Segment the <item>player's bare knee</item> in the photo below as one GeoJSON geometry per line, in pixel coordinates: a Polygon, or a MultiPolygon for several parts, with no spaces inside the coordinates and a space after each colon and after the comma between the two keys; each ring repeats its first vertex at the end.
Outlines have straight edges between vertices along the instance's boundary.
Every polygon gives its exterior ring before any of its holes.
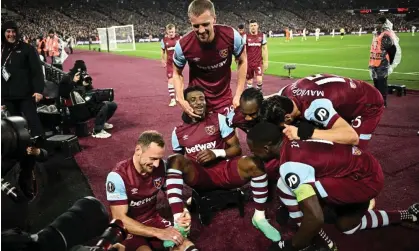
{"type": "Polygon", "coordinates": [[[135,250],[137,251],[152,251],[152,250],[149,246],[143,245],[144,246],[140,246],[140,247],[135,250]]]}
{"type": "Polygon", "coordinates": [[[343,233],[348,235],[352,234],[356,232],[360,226],[361,218],[357,217],[341,217],[339,218],[338,218],[335,224],[336,228],[343,233]]]}
{"type": "Polygon", "coordinates": [[[256,177],[265,174],[265,170],[263,161],[260,159],[256,157],[251,157],[247,156],[240,159],[238,163],[239,171],[242,173],[247,174],[247,177],[244,178],[247,178],[256,177]]]}
{"type": "Polygon", "coordinates": [[[185,157],[184,155],[178,154],[174,154],[170,156],[169,156],[167,160],[167,163],[168,169],[174,169],[183,172],[187,171],[188,161],[185,157]]]}

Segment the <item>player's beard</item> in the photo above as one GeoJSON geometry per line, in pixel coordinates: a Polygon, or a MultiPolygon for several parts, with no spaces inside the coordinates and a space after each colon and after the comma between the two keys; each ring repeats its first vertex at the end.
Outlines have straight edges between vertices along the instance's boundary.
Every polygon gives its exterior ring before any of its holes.
{"type": "Polygon", "coordinates": [[[16,39],[16,35],[15,34],[13,35],[7,35],[5,36],[8,43],[15,43],[16,39]]]}

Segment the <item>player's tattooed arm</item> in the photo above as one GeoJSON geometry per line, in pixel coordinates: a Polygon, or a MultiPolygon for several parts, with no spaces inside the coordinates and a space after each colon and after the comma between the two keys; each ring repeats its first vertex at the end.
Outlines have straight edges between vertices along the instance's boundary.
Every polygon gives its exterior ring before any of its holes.
{"type": "Polygon", "coordinates": [[[246,76],[248,64],[247,59],[247,53],[245,48],[243,48],[243,50],[239,57],[237,61],[237,84],[236,91],[235,95],[233,99],[233,104],[235,107],[239,106],[241,94],[243,93],[246,81],[246,76]]]}
{"type": "Polygon", "coordinates": [[[327,130],[317,129],[315,129],[311,138],[314,139],[319,139],[326,140],[341,144],[354,145],[358,145],[359,143],[359,139],[358,135],[354,129],[343,119],[339,117],[335,122],[331,128],[327,130]]]}
{"type": "Polygon", "coordinates": [[[111,205],[110,207],[112,215],[113,218],[121,220],[126,228],[127,228],[128,232],[134,235],[137,235],[147,237],[156,237],[157,233],[158,233],[158,229],[151,227],[145,225],[127,216],[128,210],[128,204],[124,204],[126,205],[111,205]]]}
{"type": "Polygon", "coordinates": [[[239,156],[242,154],[242,150],[240,145],[239,140],[236,134],[225,141],[228,146],[225,150],[226,154],[226,158],[232,158],[238,156],[239,156]]]}

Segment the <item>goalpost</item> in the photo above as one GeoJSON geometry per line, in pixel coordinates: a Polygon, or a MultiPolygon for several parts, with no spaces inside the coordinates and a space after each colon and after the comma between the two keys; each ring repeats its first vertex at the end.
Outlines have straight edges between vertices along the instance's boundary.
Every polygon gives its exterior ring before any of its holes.
{"type": "Polygon", "coordinates": [[[106,28],[97,28],[100,42],[100,49],[107,51],[109,48],[109,51],[129,51],[136,50],[134,32],[134,25],[125,25],[123,26],[114,26],[106,28]]]}

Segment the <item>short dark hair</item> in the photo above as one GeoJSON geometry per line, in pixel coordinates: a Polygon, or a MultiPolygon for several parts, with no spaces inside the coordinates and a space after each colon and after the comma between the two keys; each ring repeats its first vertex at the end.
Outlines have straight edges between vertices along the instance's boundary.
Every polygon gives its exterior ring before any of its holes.
{"type": "Polygon", "coordinates": [[[383,16],[377,19],[377,21],[378,23],[383,24],[387,21],[387,18],[383,16]]]}
{"type": "Polygon", "coordinates": [[[54,29],[50,29],[48,33],[49,34],[54,34],[55,33],[54,29]]]}
{"type": "Polygon", "coordinates": [[[184,97],[186,100],[187,95],[192,92],[197,91],[204,93],[205,93],[203,88],[200,86],[191,86],[187,88],[184,91],[184,97]]]}
{"type": "Polygon", "coordinates": [[[239,24],[238,27],[238,29],[244,29],[245,27],[245,25],[243,24],[239,24]]]}
{"type": "Polygon", "coordinates": [[[162,134],[157,131],[153,130],[149,130],[142,132],[137,141],[137,145],[140,145],[143,149],[149,147],[151,143],[155,143],[160,147],[164,147],[165,145],[165,143],[162,134]]]}
{"type": "Polygon", "coordinates": [[[251,23],[256,23],[258,22],[254,19],[252,19],[249,21],[249,25],[251,23]]]}
{"type": "Polygon", "coordinates": [[[260,114],[261,114],[261,119],[268,122],[278,125],[284,122],[285,122],[285,115],[288,114],[292,113],[294,106],[292,100],[287,97],[276,95],[275,95],[263,101],[260,114]]]}
{"type": "Polygon", "coordinates": [[[214,16],[215,16],[215,8],[213,3],[209,0],[195,0],[191,2],[188,8],[188,16],[198,16],[202,15],[205,11],[210,11],[211,15],[214,16]]]}
{"type": "Polygon", "coordinates": [[[259,146],[270,145],[275,145],[281,143],[282,141],[283,136],[282,129],[278,126],[274,124],[267,122],[264,121],[257,124],[253,127],[251,128],[247,134],[247,140],[253,141],[252,142],[252,143],[259,146]]]}
{"type": "Polygon", "coordinates": [[[262,106],[263,98],[264,100],[263,95],[261,91],[257,89],[252,87],[245,90],[243,92],[240,98],[241,101],[248,101],[255,100],[259,107],[259,108],[262,106]]]}

